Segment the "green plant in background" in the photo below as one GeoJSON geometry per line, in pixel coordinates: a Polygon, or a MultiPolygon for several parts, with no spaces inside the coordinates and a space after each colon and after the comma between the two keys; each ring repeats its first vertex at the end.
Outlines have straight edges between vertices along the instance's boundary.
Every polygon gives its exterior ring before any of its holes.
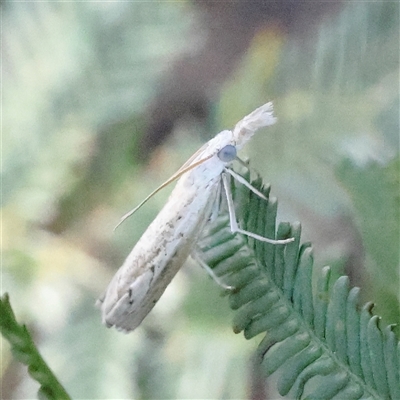
{"type": "Polygon", "coordinates": [[[399,213],[400,207],[399,184],[400,158],[395,158],[385,166],[375,162],[371,162],[361,168],[349,159],[344,160],[338,167],[336,173],[339,180],[350,195],[355,208],[355,214],[360,231],[364,239],[365,246],[368,250],[368,257],[366,257],[365,266],[373,285],[367,280],[366,287],[372,287],[373,297],[378,304],[379,313],[390,321],[398,321],[400,316],[399,289],[399,274],[396,268],[399,264],[399,253],[398,240],[400,233],[400,217],[399,213]]]}

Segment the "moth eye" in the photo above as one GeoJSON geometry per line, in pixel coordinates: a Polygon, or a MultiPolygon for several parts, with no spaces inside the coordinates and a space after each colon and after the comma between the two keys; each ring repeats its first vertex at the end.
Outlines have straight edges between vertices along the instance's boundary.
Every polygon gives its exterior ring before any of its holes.
{"type": "Polygon", "coordinates": [[[221,161],[225,162],[229,162],[234,160],[236,158],[237,152],[236,147],[232,145],[227,145],[223,147],[217,154],[221,161]]]}

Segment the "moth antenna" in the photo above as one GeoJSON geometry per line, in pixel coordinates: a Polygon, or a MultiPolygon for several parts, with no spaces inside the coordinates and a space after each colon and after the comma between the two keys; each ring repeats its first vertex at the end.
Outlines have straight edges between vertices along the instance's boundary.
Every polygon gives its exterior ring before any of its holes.
{"type": "Polygon", "coordinates": [[[152,192],[137,206],[133,209],[121,217],[120,221],[118,223],[114,228],[114,231],[128,218],[132,215],[145,204],[148,200],[165,187],[167,186],[175,180],[181,177],[185,173],[196,167],[209,159],[215,155],[213,154],[208,156],[193,163],[186,167],[182,167],[176,172],[168,179],[152,192]]]}

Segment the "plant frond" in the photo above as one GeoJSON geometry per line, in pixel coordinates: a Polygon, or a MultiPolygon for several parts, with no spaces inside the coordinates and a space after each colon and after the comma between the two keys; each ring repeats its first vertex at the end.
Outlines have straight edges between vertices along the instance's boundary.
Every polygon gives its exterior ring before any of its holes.
{"type": "Polygon", "coordinates": [[[9,341],[13,355],[20,362],[28,366],[28,371],[32,378],[41,385],[38,394],[38,399],[70,399],[70,397],[49,368],[37,349],[29,332],[25,325],[19,325],[12,310],[7,292],[0,299],[0,329],[3,337],[9,341]]]}
{"type": "Polygon", "coordinates": [[[358,302],[359,288],[350,288],[348,276],[341,276],[333,283],[329,266],[314,271],[312,244],[300,242],[301,228],[299,223],[282,223],[276,228],[277,200],[269,197],[270,187],[264,187],[260,177],[250,183],[268,198],[268,203],[244,187],[232,185],[235,195],[235,200],[243,229],[274,239],[295,238],[294,242],[285,246],[273,245],[231,233],[227,215],[222,215],[212,224],[199,244],[202,258],[226,284],[236,288],[229,294],[229,304],[236,312],[233,323],[233,330],[237,333],[243,331],[247,340],[261,333],[266,333],[258,348],[257,355],[267,375],[279,370],[278,390],[281,395],[292,394],[295,398],[326,399],[336,398],[345,399],[373,398],[400,399],[399,365],[399,346],[391,325],[383,329],[379,325],[379,317],[372,314],[373,303],[368,303],[360,309],[358,302]],[[313,273],[317,279],[313,285],[313,273]]]}

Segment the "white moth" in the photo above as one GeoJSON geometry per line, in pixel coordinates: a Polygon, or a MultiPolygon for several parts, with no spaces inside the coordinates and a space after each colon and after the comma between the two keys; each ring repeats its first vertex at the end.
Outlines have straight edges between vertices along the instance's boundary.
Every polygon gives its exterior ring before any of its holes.
{"type": "Polygon", "coordinates": [[[266,198],[245,180],[228,168],[229,163],[236,158],[236,153],[254,134],[260,128],[274,124],[276,120],[272,111],[272,103],[266,103],[239,121],[232,131],[226,130],[221,132],[203,146],[169,179],[151,194],[137,207],[122,218],[121,222],[132,214],[154,194],[173,180],[179,179],[166,204],[141,237],[123,264],[112,279],[103,296],[96,303],[101,307],[103,323],[109,327],[115,326],[118,330],[129,332],[137,328],[159,299],[177,272],[194,249],[196,241],[210,217],[222,184],[227,196],[231,228],[232,232],[238,232],[260,240],[275,244],[286,244],[294,239],[273,240],[239,229],[236,219],[232,199],[229,189],[227,173],[231,175],[260,196],[266,198]]]}

